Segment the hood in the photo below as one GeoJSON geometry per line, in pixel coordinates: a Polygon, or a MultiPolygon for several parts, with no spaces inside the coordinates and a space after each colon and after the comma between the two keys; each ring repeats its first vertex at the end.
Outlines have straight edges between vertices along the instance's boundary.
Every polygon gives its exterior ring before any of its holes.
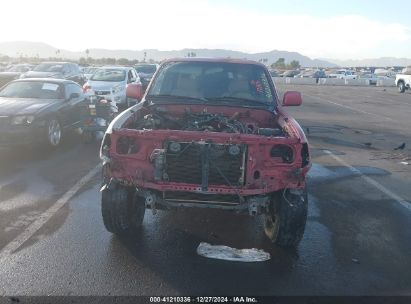
{"type": "Polygon", "coordinates": [[[112,88],[118,85],[124,85],[126,84],[125,81],[117,82],[113,82],[97,81],[89,80],[88,83],[94,91],[108,91],[112,88]]]}
{"type": "Polygon", "coordinates": [[[34,71],[30,71],[23,74],[25,78],[54,78],[62,76],[62,74],[58,72],[42,72],[34,71]]]}
{"type": "Polygon", "coordinates": [[[10,98],[0,97],[0,115],[4,115],[9,116],[27,114],[36,114],[41,110],[47,107],[52,103],[56,101],[50,100],[27,98],[10,98]]]}

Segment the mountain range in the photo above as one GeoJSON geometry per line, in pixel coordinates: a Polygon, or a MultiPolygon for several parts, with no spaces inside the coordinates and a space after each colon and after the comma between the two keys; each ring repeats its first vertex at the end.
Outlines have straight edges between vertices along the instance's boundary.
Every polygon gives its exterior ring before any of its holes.
{"type": "MultiPolygon", "coordinates": [[[[296,60],[303,66],[308,67],[334,67],[337,65],[325,60],[312,59],[299,53],[295,52],[282,51],[274,50],[269,52],[251,53],[221,49],[187,49],[166,51],[162,51],[155,49],[129,50],[89,49],[89,56],[96,59],[101,58],[126,58],[130,60],[137,59],[142,61],[146,53],[146,60],[152,59],[156,61],[160,61],[164,59],[176,57],[185,57],[189,53],[194,52],[197,57],[220,57],[245,58],[257,61],[263,59],[267,59],[266,63],[270,65],[280,58],[284,58],[286,63],[296,60]]],[[[0,54],[12,57],[36,57],[45,58],[54,57],[78,60],[79,58],[87,56],[85,50],[82,52],[75,52],[57,48],[41,42],[13,41],[15,42],[0,42],[0,54]]]]}
{"type": "MultiPolygon", "coordinates": [[[[299,53],[286,51],[274,50],[268,52],[254,53],[248,53],[237,51],[221,49],[187,49],[164,51],[154,49],[130,50],[100,49],[89,49],[89,56],[96,59],[101,58],[126,58],[130,60],[137,59],[142,61],[146,54],[146,60],[152,59],[156,61],[160,61],[164,59],[176,57],[185,57],[189,53],[194,52],[197,57],[220,57],[243,58],[258,61],[262,59],[267,59],[266,64],[270,65],[280,58],[284,58],[286,63],[296,60],[304,67],[339,67],[370,66],[377,67],[400,66],[407,66],[411,65],[411,58],[403,58],[387,57],[371,59],[353,60],[321,59],[312,59],[299,53]]],[[[0,55],[6,55],[12,57],[37,57],[44,58],[55,57],[76,60],[87,56],[85,50],[82,52],[75,52],[57,48],[41,42],[15,41],[11,42],[0,42],[0,55]]]]}

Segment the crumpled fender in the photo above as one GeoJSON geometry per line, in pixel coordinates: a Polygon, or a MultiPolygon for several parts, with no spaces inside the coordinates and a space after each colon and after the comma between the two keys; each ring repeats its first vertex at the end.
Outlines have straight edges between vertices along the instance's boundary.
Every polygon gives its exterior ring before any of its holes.
{"type": "Polygon", "coordinates": [[[135,112],[139,110],[143,107],[143,103],[141,102],[140,102],[117,115],[109,125],[106,131],[106,133],[111,134],[113,130],[117,130],[122,128],[122,127],[129,118],[134,115],[135,112]]]}

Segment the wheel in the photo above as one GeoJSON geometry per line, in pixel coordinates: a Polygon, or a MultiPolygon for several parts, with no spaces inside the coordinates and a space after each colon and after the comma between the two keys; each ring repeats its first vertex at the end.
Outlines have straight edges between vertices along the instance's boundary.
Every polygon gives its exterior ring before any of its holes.
{"type": "Polygon", "coordinates": [[[131,235],[137,233],[141,228],[145,212],[145,202],[143,197],[137,196],[133,188],[129,188],[121,186],[118,186],[113,189],[107,189],[102,192],[102,216],[104,224],[107,230],[117,235],[131,235]]]}
{"type": "Polygon", "coordinates": [[[401,80],[398,84],[398,90],[400,93],[404,93],[406,88],[405,85],[406,84],[402,81],[401,80]]]}
{"type": "Polygon", "coordinates": [[[282,247],[296,247],[302,239],[304,232],[307,218],[308,202],[307,192],[305,188],[301,194],[297,194],[291,193],[288,189],[274,195],[269,209],[269,213],[264,216],[264,230],[267,237],[274,243],[282,247]]]}
{"type": "Polygon", "coordinates": [[[52,119],[48,121],[46,130],[47,132],[47,143],[48,143],[50,147],[54,148],[58,146],[60,144],[62,136],[62,129],[60,123],[57,119],[52,119]]]}

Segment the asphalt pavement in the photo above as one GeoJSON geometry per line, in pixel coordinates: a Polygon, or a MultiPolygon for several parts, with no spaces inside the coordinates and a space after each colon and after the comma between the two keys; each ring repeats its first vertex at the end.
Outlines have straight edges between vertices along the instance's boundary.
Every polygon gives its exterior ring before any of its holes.
{"type": "Polygon", "coordinates": [[[309,214],[304,238],[296,250],[284,250],[269,243],[264,236],[262,219],[215,210],[184,210],[153,213],[147,211],[141,234],[132,238],[119,238],[106,231],[102,222],[100,206],[100,184],[98,144],[83,144],[76,134],[68,134],[62,146],[55,151],[20,149],[0,152],[0,295],[240,295],[411,295],[411,119],[411,93],[400,94],[393,88],[367,87],[331,87],[278,85],[281,94],[287,90],[297,90],[303,93],[303,106],[287,109],[303,126],[310,142],[313,165],[309,177],[309,214]],[[255,263],[242,263],[208,259],[197,255],[196,250],[200,242],[243,248],[259,248],[271,254],[270,261],[255,263]],[[407,144],[404,149],[393,150],[403,143],[407,144]]]}

